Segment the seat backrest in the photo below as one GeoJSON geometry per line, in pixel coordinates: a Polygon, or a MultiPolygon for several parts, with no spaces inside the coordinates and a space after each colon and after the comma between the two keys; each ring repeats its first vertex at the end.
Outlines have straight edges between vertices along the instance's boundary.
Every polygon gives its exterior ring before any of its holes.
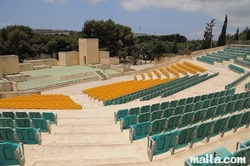
{"type": "Polygon", "coordinates": [[[178,100],[172,100],[170,103],[170,107],[176,107],[178,103],[178,100]]]}
{"type": "Polygon", "coordinates": [[[23,141],[26,142],[24,141],[36,140],[35,134],[37,129],[35,129],[31,127],[17,127],[16,129],[16,133],[19,141],[23,141]]]}
{"type": "Polygon", "coordinates": [[[46,119],[42,118],[34,118],[33,117],[32,122],[34,128],[47,129],[47,123],[46,119]]]}
{"type": "Polygon", "coordinates": [[[150,120],[150,116],[152,114],[149,112],[144,112],[146,113],[142,113],[138,115],[138,122],[146,122],[150,120]]]}
{"type": "Polygon", "coordinates": [[[9,127],[14,128],[14,120],[13,122],[12,118],[0,118],[0,127],[9,127]]]}
{"type": "Polygon", "coordinates": [[[14,160],[16,160],[16,158],[14,152],[15,150],[13,146],[10,142],[3,142],[5,143],[0,143],[0,163],[8,162],[8,161],[10,162],[14,160]]]}
{"type": "Polygon", "coordinates": [[[246,111],[248,112],[244,112],[242,115],[241,123],[242,125],[246,125],[250,123],[250,111],[246,111]]]}
{"type": "Polygon", "coordinates": [[[243,107],[243,101],[245,100],[241,99],[238,99],[236,102],[235,100],[234,111],[241,110],[243,107]]]}
{"type": "Polygon", "coordinates": [[[57,120],[55,118],[55,114],[52,112],[42,112],[42,117],[47,120],[53,121],[57,120]]]}
{"type": "Polygon", "coordinates": [[[177,134],[179,134],[175,131],[170,131],[172,132],[167,132],[153,136],[152,135],[152,139],[156,142],[157,145],[156,146],[155,152],[154,150],[154,155],[160,154],[168,151],[174,146],[177,134]]]}
{"type": "Polygon", "coordinates": [[[222,115],[223,115],[226,109],[226,103],[223,103],[216,106],[216,114],[217,116],[222,115]]]}
{"type": "Polygon", "coordinates": [[[174,110],[173,106],[172,108],[167,108],[163,110],[163,117],[166,117],[167,118],[174,115],[175,108],[174,110]]]}
{"type": "Polygon", "coordinates": [[[203,101],[202,108],[207,108],[211,105],[210,104],[211,99],[207,99],[203,101]]]}
{"type": "Polygon", "coordinates": [[[128,115],[128,109],[121,109],[123,110],[118,110],[117,115],[117,121],[121,118],[122,118],[128,115]]]}
{"type": "Polygon", "coordinates": [[[153,134],[157,134],[161,132],[165,129],[166,123],[166,118],[161,118],[163,119],[157,119],[151,122],[152,128],[151,134],[152,133],[153,134]]]}
{"type": "Polygon", "coordinates": [[[15,120],[17,128],[18,127],[31,127],[30,123],[31,123],[30,119],[26,118],[16,118],[15,120]]]}
{"type": "Polygon", "coordinates": [[[179,139],[178,140],[178,145],[185,145],[194,140],[195,132],[196,130],[196,126],[192,126],[190,127],[179,129],[178,130],[178,135],[179,139]]]}
{"type": "Polygon", "coordinates": [[[138,115],[139,113],[140,108],[138,107],[133,107],[135,108],[130,108],[129,111],[129,115],[138,115]]]}
{"type": "Polygon", "coordinates": [[[40,112],[29,112],[29,115],[30,119],[35,118],[41,118],[42,117],[40,112]]]}
{"type": "Polygon", "coordinates": [[[160,103],[154,103],[156,104],[152,104],[150,108],[151,113],[152,112],[156,110],[159,110],[160,108],[160,103]]]}
{"type": "Polygon", "coordinates": [[[134,125],[133,126],[135,130],[135,136],[146,136],[149,132],[149,130],[151,123],[150,121],[146,121],[148,122],[144,122],[138,123],[134,125]]]}
{"type": "Polygon", "coordinates": [[[194,103],[188,103],[190,104],[186,104],[185,107],[185,112],[192,112],[193,111],[194,103]]]}
{"type": "Polygon", "coordinates": [[[212,106],[212,107],[207,108],[206,113],[206,119],[209,119],[213,117],[215,113],[216,109],[216,106],[212,106]]]}
{"type": "Polygon", "coordinates": [[[212,121],[210,122],[202,123],[196,126],[198,127],[196,128],[197,132],[196,138],[199,139],[204,139],[206,137],[210,135],[211,128],[213,127],[214,122],[212,121]]]}
{"type": "Polygon", "coordinates": [[[162,102],[160,106],[160,109],[164,109],[169,108],[169,102],[162,102]]]}
{"type": "Polygon", "coordinates": [[[176,128],[179,127],[180,123],[181,115],[174,115],[176,116],[172,116],[168,118],[167,117],[168,127],[167,125],[167,130],[171,130],[176,128]]]}
{"type": "Polygon", "coordinates": [[[239,125],[241,118],[242,115],[240,114],[234,114],[236,115],[229,116],[228,120],[228,124],[227,128],[230,129],[237,127],[239,125]]]}
{"type": "Polygon", "coordinates": [[[244,99],[243,102],[243,107],[247,109],[248,108],[250,107],[250,97],[248,97],[244,99]]]}
{"type": "Polygon", "coordinates": [[[0,141],[7,142],[16,142],[14,136],[14,130],[12,128],[8,127],[0,127],[0,141]]]}
{"type": "Polygon", "coordinates": [[[137,119],[137,115],[133,114],[135,115],[129,115],[123,118],[122,118],[124,122],[124,124],[123,128],[129,128],[130,125],[132,125],[136,124],[137,119]]]}
{"type": "Polygon", "coordinates": [[[226,101],[226,97],[225,96],[221,96],[219,99],[219,102],[218,103],[220,104],[225,102],[226,101]]]}
{"type": "Polygon", "coordinates": [[[16,118],[28,118],[28,116],[27,112],[16,112],[16,118]]]}
{"type": "Polygon", "coordinates": [[[183,99],[179,99],[178,102],[178,106],[186,104],[186,98],[181,98],[183,99]]]}
{"type": "Polygon", "coordinates": [[[180,105],[180,106],[175,107],[174,111],[174,115],[176,115],[183,114],[185,110],[185,106],[184,105],[180,105]]]}
{"type": "Polygon", "coordinates": [[[162,117],[162,115],[163,111],[161,110],[157,110],[159,111],[155,111],[151,113],[151,121],[155,120],[156,119],[161,119],[162,117]]]}
{"type": "Polygon", "coordinates": [[[195,103],[194,104],[194,111],[196,111],[202,108],[203,101],[199,101],[195,103]]]}
{"type": "Polygon", "coordinates": [[[186,126],[192,122],[193,120],[194,112],[190,112],[182,114],[182,118],[181,116],[182,119],[181,126],[186,126]]]}
{"type": "Polygon", "coordinates": [[[2,112],[3,117],[8,118],[15,119],[15,115],[14,112],[2,112]]]}
{"type": "Polygon", "coordinates": [[[141,107],[140,112],[143,113],[150,112],[150,105],[145,105],[141,107]]]}
{"type": "MultiPolygon", "coordinates": [[[[245,157],[245,159],[247,163],[245,163],[243,164],[242,162],[242,166],[250,164],[250,146],[245,148],[241,148],[237,150],[236,150],[232,156],[233,157],[237,158],[238,157],[245,157]]],[[[231,166],[237,166],[235,165],[239,166],[239,163],[234,163],[236,164],[232,163],[231,166]]]]}
{"type": "Polygon", "coordinates": [[[194,114],[194,121],[192,122],[196,123],[200,121],[204,121],[203,120],[205,117],[206,109],[202,109],[202,110],[195,111],[194,114]]]}
{"type": "Polygon", "coordinates": [[[218,133],[224,131],[226,129],[228,120],[228,117],[224,117],[226,118],[221,118],[217,120],[214,121],[214,129],[213,133],[218,133]]]}

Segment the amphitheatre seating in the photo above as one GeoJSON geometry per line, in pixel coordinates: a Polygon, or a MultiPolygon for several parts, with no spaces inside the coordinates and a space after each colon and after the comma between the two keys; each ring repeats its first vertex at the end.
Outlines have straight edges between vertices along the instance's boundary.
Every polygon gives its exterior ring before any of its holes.
{"type": "Polygon", "coordinates": [[[167,77],[169,77],[169,72],[167,72],[164,68],[160,68],[160,70],[162,73],[163,74],[167,77]]]}
{"type": "Polygon", "coordinates": [[[176,76],[179,76],[179,72],[173,68],[172,68],[168,66],[166,66],[166,70],[176,76]]]}
{"type": "Polygon", "coordinates": [[[196,74],[198,71],[193,68],[190,67],[186,65],[181,63],[177,63],[176,65],[185,70],[193,74],[196,74]]]}
{"type": "Polygon", "coordinates": [[[161,74],[158,70],[154,69],[156,70],[153,70],[154,74],[159,78],[161,78],[161,74]]]}
{"type": "Polygon", "coordinates": [[[229,63],[228,68],[236,72],[240,73],[244,73],[246,71],[244,69],[235,65],[231,64],[230,65],[229,63]]]}
{"type": "Polygon", "coordinates": [[[0,127],[8,127],[15,128],[16,126],[15,121],[13,119],[9,118],[0,118],[0,127]]]}
{"type": "Polygon", "coordinates": [[[23,166],[25,165],[25,161],[24,148],[22,143],[16,144],[18,143],[3,142],[5,143],[0,143],[0,165],[18,165],[23,166]]]}
{"type": "Polygon", "coordinates": [[[15,119],[16,127],[31,127],[32,125],[31,120],[28,118],[17,118],[15,119]]]}
{"type": "Polygon", "coordinates": [[[197,130],[196,137],[194,140],[194,143],[199,142],[205,139],[206,137],[206,142],[209,142],[212,132],[213,134],[214,126],[214,122],[212,121],[208,122],[205,122],[197,125],[196,132],[197,130]]]}
{"type": "Polygon", "coordinates": [[[48,94],[44,95],[38,94],[33,94],[30,96],[18,96],[14,98],[8,98],[0,99],[0,108],[11,109],[82,109],[82,107],[78,104],[75,103],[69,96],[65,96],[60,94],[48,94]]]}
{"type": "Polygon", "coordinates": [[[250,62],[250,57],[244,57],[243,60],[246,61],[250,62]]]}
{"type": "Polygon", "coordinates": [[[29,118],[29,116],[27,112],[17,112],[15,113],[16,117],[17,118],[29,118]]]}
{"type": "Polygon", "coordinates": [[[56,126],[58,122],[57,118],[57,114],[56,114],[52,112],[42,112],[42,116],[44,119],[49,120],[51,124],[56,124],[56,126]]]}
{"type": "Polygon", "coordinates": [[[41,133],[39,128],[27,127],[17,127],[16,130],[17,139],[19,142],[23,142],[25,144],[37,144],[41,145],[42,141],[41,133]]]}
{"type": "Polygon", "coordinates": [[[149,133],[149,131],[151,123],[150,121],[146,121],[148,122],[144,122],[133,125],[130,126],[129,131],[129,139],[132,144],[133,142],[133,140],[138,140],[146,137],[149,133]]]}
{"type": "Polygon", "coordinates": [[[204,57],[197,57],[196,59],[199,61],[205,62],[210,64],[214,64],[214,60],[204,57]]]}
{"type": "Polygon", "coordinates": [[[238,78],[232,82],[226,85],[225,88],[225,89],[229,89],[233,87],[245,79],[250,76],[250,72],[245,73],[243,76],[242,76],[238,78]]]}
{"type": "Polygon", "coordinates": [[[180,66],[175,65],[171,65],[171,67],[184,75],[187,75],[189,73],[187,71],[182,68],[178,67],[180,66]]]}
{"type": "Polygon", "coordinates": [[[10,127],[0,127],[0,143],[3,142],[9,142],[16,143],[17,141],[15,137],[15,130],[10,127]]]}
{"type": "Polygon", "coordinates": [[[229,131],[233,129],[233,132],[236,132],[238,128],[241,121],[241,116],[243,115],[239,114],[237,114],[229,116],[228,123],[228,127],[227,125],[226,131],[229,131]]]}
{"type": "Polygon", "coordinates": [[[250,82],[249,82],[245,84],[245,89],[246,91],[250,90],[250,82]]]}
{"type": "Polygon", "coordinates": [[[211,57],[219,58],[223,60],[229,61],[231,57],[227,55],[213,52],[214,53],[208,54],[206,54],[206,56],[211,57]]]}
{"type": "Polygon", "coordinates": [[[186,61],[184,61],[183,64],[195,69],[199,71],[199,72],[203,72],[208,71],[206,69],[202,67],[191,63],[186,61]]]}
{"type": "MultiPolygon", "coordinates": [[[[219,157],[221,160],[219,161],[223,161],[226,157],[232,158],[230,157],[245,157],[247,163],[227,163],[233,166],[236,165],[248,165],[250,162],[250,147],[240,147],[236,146],[236,149],[234,153],[230,153],[225,147],[222,146],[213,150],[200,155],[194,157],[198,158],[198,161],[206,161],[204,160],[199,160],[202,158],[206,158],[207,154],[209,156],[213,156],[213,158],[215,158],[219,157]]],[[[187,166],[193,165],[197,165],[199,163],[191,163],[196,161],[191,161],[190,158],[186,160],[185,159],[184,165],[187,166]]],[[[209,163],[210,161],[211,160],[207,161],[206,165],[214,165],[214,160],[213,163],[209,163]]]]}
{"type": "Polygon", "coordinates": [[[51,131],[51,126],[50,121],[43,118],[33,118],[32,121],[33,127],[36,128],[40,128],[40,131],[43,132],[49,132],[50,135],[51,131]]]}
{"type": "Polygon", "coordinates": [[[35,118],[41,118],[42,116],[40,112],[29,112],[29,117],[30,119],[35,118]]]}
{"type": "MultiPolygon", "coordinates": [[[[220,55],[224,57],[227,57],[231,59],[235,59],[239,56],[237,55],[229,52],[223,51],[219,51],[215,54],[220,55]]],[[[216,53],[211,53],[214,54],[216,53]]]]}
{"type": "Polygon", "coordinates": [[[234,47],[228,47],[223,50],[230,53],[232,53],[239,55],[237,56],[246,57],[249,53],[250,55],[250,52],[248,48],[244,48],[234,47]]]}

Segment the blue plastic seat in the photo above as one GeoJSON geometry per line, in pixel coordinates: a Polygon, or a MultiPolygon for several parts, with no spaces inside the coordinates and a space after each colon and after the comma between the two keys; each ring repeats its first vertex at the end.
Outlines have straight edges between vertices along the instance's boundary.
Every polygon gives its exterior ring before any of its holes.
{"type": "Polygon", "coordinates": [[[144,138],[149,134],[149,130],[151,125],[151,122],[149,121],[145,122],[143,122],[135,124],[136,125],[131,125],[129,129],[129,137],[131,144],[133,141],[134,140],[138,140],[144,138]]]}
{"type": "Polygon", "coordinates": [[[26,127],[17,127],[16,130],[17,138],[19,142],[23,142],[25,144],[37,144],[41,145],[42,141],[41,133],[39,128],[37,129],[38,128],[26,127]]]}
{"type": "Polygon", "coordinates": [[[128,115],[123,118],[121,118],[120,123],[120,128],[121,132],[124,130],[122,129],[127,129],[131,126],[129,125],[133,125],[137,123],[137,115],[133,114],[135,115],[128,115]]]}
{"type": "Polygon", "coordinates": [[[52,112],[42,112],[42,117],[47,120],[49,120],[51,124],[56,124],[57,126],[58,123],[57,116],[58,115],[52,112]]]}
{"type": "Polygon", "coordinates": [[[16,144],[18,143],[3,142],[5,143],[0,143],[0,165],[17,165],[24,166],[25,164],[25,158],[23,145],[22,143],[16,144]]]}
{"type": "Polygon", "coordinates": [[[153,156],[161,154],[167,152],[173,148],[173,147],[177,142],[178,141],[177,136],[178,133],[175,131],[170,131],[172,132],[167,132],[152,136],[148,136],[147,147],[147,154],[149,158],[149,161],[151,161],[153,160],[153,156]]]}

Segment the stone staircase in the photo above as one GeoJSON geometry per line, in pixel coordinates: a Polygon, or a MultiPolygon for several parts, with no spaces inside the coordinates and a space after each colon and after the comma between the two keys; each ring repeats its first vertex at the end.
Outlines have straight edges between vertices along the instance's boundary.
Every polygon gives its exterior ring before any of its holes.
{"type": "Polygon", "coordinates": [[[95,72],[101,80],[105,80],[109,79],[109,76],[101,70],[97,70],[99,71],[95,71],[95,72]]]}

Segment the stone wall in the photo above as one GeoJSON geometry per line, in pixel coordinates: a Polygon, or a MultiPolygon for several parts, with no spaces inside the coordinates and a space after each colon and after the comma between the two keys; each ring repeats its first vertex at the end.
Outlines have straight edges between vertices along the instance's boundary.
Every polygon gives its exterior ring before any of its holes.
{"type": "Polygon", "coordinates": [[[224,45],[226,46],[217,47],[203,50],[195,51],[191,53],[191,56],[199,56],[212,53],[215,52],[224,50],[228,45],[224,45]]]}
{"type": "Polygon", "coordinates": [[[119,59],[117,58],[101,58],[101,59],[100,63],[103,64],[111,64],[115,65],[119,64],[119,59]]]}
{"type": "Polygon", "coordinates": [[[69,51],[71,52],[59,52],[59,66],[68,66],[79,65],[79,52],[73,51],[69,51]]]}
{"type": "Polygon", "coordinates": [[[7,82],[0,83],[0,92],[9,92],[13,91],[12,84],[12,82],[11,82],[5,81],[7,82]]]}
{"type": "Polygon", "coordinates": [[[121,72],[125,72],[130,71],[130,65],[110,65],[110,68],[121,72]]]}
{"type": "Polygon", "coordinates": [[[3,78],[7,79],[9,81],[18,82],[22,82],[27,81],[27,75],[19,74],[15,74],[17,75],[8,75],[3,78]]]}
{"type": "Polygon", "coordinates": [[[99,43],[98,39],[92,38],[90,38],[86,39],[83,38],[79,39],[79,64],[82,65],[95,64],[100,63],[99,52],[99,43]]]}
{"type": "Polygon", "coordinates": [[[0,79],[2,79],[3,75],[2,74],[2,70],[0,65],[0,79]]]}
{"type": "Polygon", "coordinates": [[[39,91],[27,91],[25,92],[0,92],[0,99],[3,98],[13,98],[17,96],[31,96],[33,94],[41,94],[41,92],[39,91]]]}
{"type": "Polygon", "coordinates": [[[3,75],[12,74],[20,73],[19,72],[19,63],[18,56],[14,55],[2,55],[4,56],[0,56],[0,64],[2,72],[3,75]]]}
{"type": "Polygon", "coordinates": [[[24,60],[23,64],[24,63],[29,63],[33,65],[33,66],[46,65],[53,66],[57,66],[57,60],[55,59],[43,59],[39,60],[24,60]]]}
{"type": "Polygon", "coordinates": [[[100,59],[103,58],[109,58],[109,51],[99,51],[99,55],[100,59]]]}
{"type": "Polygon", "coordinates": [[[30,63],[19,63],[19,68],[20,72],[24,71],[28,71],[33,70],[33,65],[30,63]]]}

